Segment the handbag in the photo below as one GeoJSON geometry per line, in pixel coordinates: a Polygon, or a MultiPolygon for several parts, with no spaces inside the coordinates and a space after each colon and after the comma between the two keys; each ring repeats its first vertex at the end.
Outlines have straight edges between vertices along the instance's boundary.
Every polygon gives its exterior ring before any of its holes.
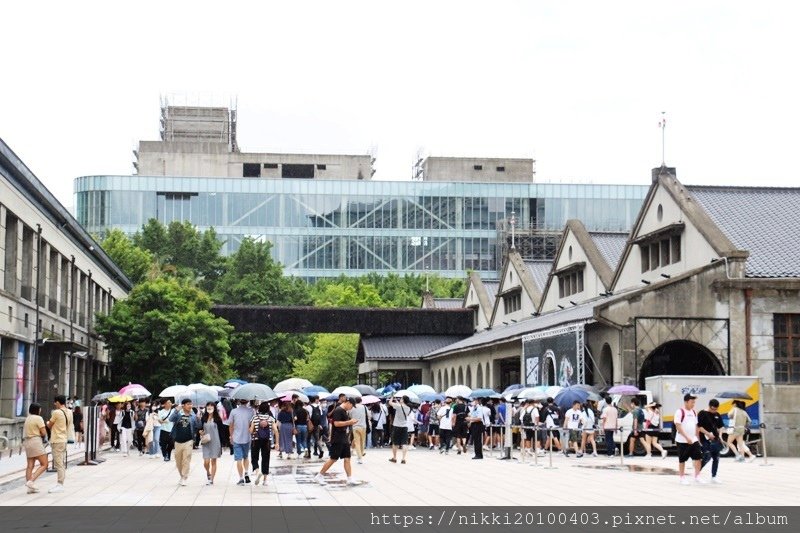
{"type": "Polygon", "coordinates": [[[207,433],[205,433],[201,436],[200,440],[200,444],[203,445],[207,444],[211,442],[211,435],[207,433]]]}

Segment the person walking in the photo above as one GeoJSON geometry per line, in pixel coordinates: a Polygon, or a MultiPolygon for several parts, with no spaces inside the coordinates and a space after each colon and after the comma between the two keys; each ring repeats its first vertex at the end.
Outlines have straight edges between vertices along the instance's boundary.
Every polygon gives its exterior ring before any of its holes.
{"type": "Polygon", "coordinates": [[[162,408],[158,412],[159,419],[161,424],[160,429],[159,445],[162,453],[163,460],[168,463],[171,459],[172,451],[174,447],[174,442],[172,434],[173,424],[169,419],[175,411],[171,398],[166,398],[162,404],[162,408]]]}
{"type": "Polygon", "coordinates": [[[660,452],[662,459],[667,457],[667,451],[660,445],[659,441],[661,421],[661,411],[660,413],[661,404],[656,402],[652,402],[646,405],[644,428],[645,446],[648,458],[652,458],[652,450],[655,449],[660,452]]]}
{"type": "MultiPolygon", "coordinates": [[[[295,428],[295,432],[296,450],[298,458],[302,456],[306,450],[308,435],[308,427],[309,413],[305,408],[302,401],[298,399],[294,402],[293,413],[295,428]]],[[[310,451],[306,456],[306,458],[310,458],[310,451]]]]}
{"type": "Polygon", "coordinates": [[[722,448],[720,436],[720,430],[723,426],[722,417],[718,411],[720,402],[716,399],[711,399],[708,405],[708,409],[700,411],[698,415],[698,435],[700,440],[703,457],[701,463],[701,470],[708,462],[712,462],[711,473],[712,477],[710,482],[720,484],[721,482],[717,476],[718,472],[720,453],[722,448]]]}
{"type": "Polygon", "coordinates": [[[140,399],[135,413],[135,419],[133,436],[134,442],[139,452],[140,456],[145,454],[146,449],[145,445],[144,430],[147,421],[148,411],[145,399],[140,399]]]}
{"type": "Polygon", "coordinates": [[[291,404],[287,403],[282,403],[277,420],[279,424],[279,458],[283,458],[285,453],[285,459],[291,459],[293,450],[292,442],[294,434],[294,418],[291,409],[291,404]]]}
{"type": "Polygon", "coordinates": [[[441,406],[440,400],[436,399],[432,403],[428,412],[428,431],[430,439],[429,448],[431,451],[436,447],[440,447],[440,442],[439,438],[440,432],[440,418],[438,413],[441,406]]]}
{"type": "Polygon", "coordinates": [[[271,413],[270,407],[268,402],[262,402],[259,406],[251,421],[249,430],[254,437],[252,444],[254,450],[252,467],[255,474],[255,485],[259,485],[263,478],[263,485],[266,489],[270,462],[270,453],[273,446],[278,450],[277,436],[278,432],[277,422],[271,413]]]}
{"type": "Polygon", "coordinates": [[[593,457],[597,457],[597,449],[595,440],[596,424],[596,418],[594,402],[588,400],[583,406],[584,422],[581,440],[581,455],[586,454],[586,447],[587,443],[591,444],[593,457]]]}
{"type": "Polygon", "coordinates": [[[469,431],[473,442],[474,452],[473,460],[483,460],[483,437],[485,432],[485,428],[489,426],[491,422],[490,419],[491,413],[489,408],[478,399],[476,399],[466,419],[469,426],[469,431]]]}
{"type": "Polygon", "coordinates": [[[555,448],[567,455],[567,449],[562,449],[562,444],[560,439],[562,426],[562,414],[560,408],[554,402],[554,398],[547,398],[545,407],[540,412],[540,419],[544,420],[545,425],[547,432],[547,439],[544,445],[547,450],[552,450],[555,443],[555,448]]]}
{"type": "Polygon", "coordinates": [[[631,402],[633,408],[632,411],[633,424],[631,433],[629,437],[629,452],[627,456],[631,458],[635,457],[635,449],[637,441],[640,441],[645,450],[647,455],[651,453],[647,447],[647,441],[645,437],[644,428],[646,418],[639,399],[634,397],[631,402]]]}
{"type": "Polygon", "coordinates": [[[158,440],[160,436],[161,421],[158,416],[157,407],[153,405],[148,412],[145,424],[145,428],[143,432],[143,436],[145,440],[148,457],[154,460],[157,456],[158,450],[158,440]]]}
{"type": "Polygon", "coordinates": [[[369,413],[367,407],[363,405],[361,397],[354,397],[355,404],[353,408],[349,413],[352,419],[356,420],[356,423],[352,426],[353,444],[356,452],[358,464],[362,464],[365,451],[367,432],[367,426],[369,418],[369,413]]]}
{"type": "Polygon", "coordinates": [[[693,462],[695,483],[703,484],[707,482],[700,478],[702,451],[697,434],[697,414],[694,409],[696,397],[688,393],[684,397],[684,406],[676,411],[673,419],[676,429],[675,441],[678,449],[679,461],[679,471],[680,483],[685,486],[692,483],[685,477],[685,464],[690,458],[693,462]]]}
{"type": "Polygon", "coordinates": [[[388,460],[393,463],[398,463],[396,458],[398,447],[402,450],[401,464],[406,464],[408,437],[408,419],[411,415],[413,409],[408,405],[410,401],[408,396],[403,396],[399,401],[396,397],[387,403],[394,409],[394,417],[392,421],[392,457],[388,460]]]}
{"type": "Polygon", "coordinates": [[[46,426],[41,414],[41,406],[37,403],[32,403],[29,408],[29,413],[24,423],[23,430],[23,446],[25,450],[27,463],[26,470],[26,485],[28,494],[40,492],[34,483],[47,470],[48,462],[45,448],[46,436],[46,426]],[[36,468],[37,461],[40,465],[36,468]]]}
{"type": "Polygon", "coordinates": [[[323,411],[318,397],[314,396],[310,398],[310,405],[306,407],[309,412],[309,428],[307,442],[306,444],[310,455],[312,454],[321,458],[323,454],[320,443],[323,420],[323,411]]]}
{"type": "Polygon", "coordinates": [[[328,484],[324,478],[325,473],[341,458],[344,463],[344,468],[347,478],[347,484],[352,486],[360,484],[353,479],[350,460],[351,456],[348,429],[356,424],[356,420],[350,417],[349,413],[353,408],[355,400],[351,398],[346,398],[332,411],[331,418],[330,457],[325,463],[318,474],[314,477],[314,481],[323,486],[328,484]]]}
{"type": "Polygon", "coordinates": [[[105,420],[109,431],[110,447],[112,451],[119,451],[120,446],[116,412],[117,412],[117,407],[121,404],[113,404],[109,403],[107,407],[105,420]]]}
{"type": "Polygon", "coordinates": [[[184,398],[181,402],[181,409],[173,411],[168,420],[173,424],[172,429],[172,438],[174,442],[176,466],[180,476],[179,486],[187,486],[190,470],[193,448],[194,436],[199,428],[199,423],[195,414],[192,410],[192,401],[188,398],[184,398]]]}
{"type": "Polygon", "coordinates": [[[735,459],[739,462],[743,462],[746,456],[750,462],[754,461],[756,457],[754,456],[745,442],[745,434],[751,423],[751,419],[746,411],[744,402],[740,400],[733,400],[734,408],[729,412],[728,416],[732,426],[732,430],[728,439],[728,445],[735,455],[735,459]]]}
{"type": "Polygon", "coordinates": [[[51,413],[51,417],[46,426],[50,429],[50,440],[54,466],[57,472],[57,483],[54,487],[50,488],[48,492],[53,493],[63,492],[66,473],[66,459],[68,436],[70,428],[73,424],[72,412],[66,408],[66,399],[65,395],[57,395],[54,400],[54,408],[51,413]]]}
{"type": "Polygon", "coordinates": [[[607,457],[613,458],[615,454],[615,448],[614,435],[617,430],[618,422],[618,412],[616,406],[613,405],[611,396],[605,396],[605,405],[601,413],[601,418],[600,418],[604,435],[604,440],[607,457]]]}
{"type": "Polygon", "coordinates": [[[446,398],[443,406],[439,407],[438,413],[439,421],[440,442],[439,447],[440,454],[442,453],[449,454],[452,444],[452,427],[452,398],[446,398]]]}
{"type": "Polygon", "coordinates": [[[253,409],[248,406],[248,400],[242,398],[239,402],[239,406],[230,413],[226,422],[228,426],[230,439],[234,452],[234,460],[236,461],[237,471],[240,479],[236,485],[245,485],[251,482],[249,475],[250,451],[251,440],[250,427],[250,423],[255,413],[253,409]]]}
{"type": "Polygon", "coordinates": [[[225,432],[225,428],[223,422],[214,402],[207,402],[200,419],[200,440],[205,469],[207,476],[207,485],[213,485],[217,469],[217,460],[222,456],[222,436],[225,432]]]}
{"type": "Polygon", "coordinates": [[[457,397],[455,405],[452,410],[452,422],[457,451],[457,454],[466,453],[466,441],[468,434],[468,425],[466,419],[468,413],[468,409],[465,398],[461,397],[457,397]]]}
{"type": "Polygon", "coordinates": [[[81,406],[73,401],[75,405],[73,409],[73,422],[75,429],[75,441],[76,447],[80,448],[80,446],[84,441],[84,430],[83,415],[82,411],[81,406]]]}

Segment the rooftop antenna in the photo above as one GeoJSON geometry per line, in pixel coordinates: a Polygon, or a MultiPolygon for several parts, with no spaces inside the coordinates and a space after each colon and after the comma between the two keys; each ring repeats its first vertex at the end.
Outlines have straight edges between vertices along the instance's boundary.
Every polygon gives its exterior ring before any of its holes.
{"type": "Polygon", "coordinates": [[[515,248],[515,226],[516,222],[515,211],[512,211],[509,223],[511,227],[511,249],[514,250],[515,248]]]}
{"type": "Polygon", "coordinates": [[[662,134],[662,167],[665,166],[665,136],[666,122],[665,111],[662,111],[661,114],[662,116],[659,124],[662,134]]]}

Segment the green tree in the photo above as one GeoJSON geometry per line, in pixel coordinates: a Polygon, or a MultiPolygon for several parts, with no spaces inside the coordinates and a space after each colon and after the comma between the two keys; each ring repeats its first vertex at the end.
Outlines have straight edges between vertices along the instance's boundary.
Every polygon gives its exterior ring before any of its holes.
{"type": "Polygon", "coordinates": [[[146,279],[148,274],[152,268],[154,260],[152,253],[137,246],[120,229],[113,229],[107,233],[101,245],[112,260],[119,266],[134,285],[140,283],[146,279]]]}
{"type": "Polygon", "coordinates": [[[166,386],[177,383],[190,383],[194,382],[219,383],[233,376],[228,338],[233,328],[224,320],[210,314],[211,301],[207,294],[185,281],[169,277],[162,277],[140,283],[130,292],[127,298],[118,302],[108,315],[99,315],[97,331],[105,339],[111,354],[111,376],[119,385],[129,382],[141,382],[156,393],[166,386]]]}
{"type": "Polygon", "coordinates": [[[303,377],[315,383],[330,389],[342,385],[349,385],[356,382],[357,376],[357,368],[355,360],[359,336],[355,334],[316,334],[314,340],[314,346],[307,358],[296,360],[293,365],[293,375],[303,377]]]}

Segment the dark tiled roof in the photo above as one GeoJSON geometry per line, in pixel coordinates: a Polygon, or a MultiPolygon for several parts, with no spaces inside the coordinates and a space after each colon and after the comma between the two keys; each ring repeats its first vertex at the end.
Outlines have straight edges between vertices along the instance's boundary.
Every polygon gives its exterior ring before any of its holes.
{"type": "Polygon", "coordinates": [[[526,261],[524,262],[527,269],[530,273],[539,290],[539,292],[543,294],[552,265],[551,261],[526,261]]]}
{"type": "Polygon", "coordinates": [[[500,281],[496,280],[484,281],[486,280],[482,281],[483,285],[486,290],[489,299],[490,305],[490,309],[493,308],[496,297],[499,290],[500,285],[500,281]]]}
{"type": "Polygon", "coordinates": [[[616,270],[617,266],[625,248],[628,236],[628,233],[609,233],[593,232],[589,234],[598,249],[598,250],[612,271],[616,270]]]}
{"type": "Polygon", "coordinates": [[[464,298],[434,298],[435,308],[440,309],[458,309],[463,308],[464,298]]]}
{"type": "Polygon", "coordinates": [[[800,188],[782,188],[687,186],[688,191],[719,228],[738,249],[748,251],[750,255],[746,262],[746,277],[800,277],[800,256],[797,244],[800,233],[800,188]]]}
{"type": "Polygon", "coordinates": [[[433,351],[458,341],[464,338],[459,336],[445,336],[421,335],[419,336],[362,337],[361,341],[365,361],[376,360],[417,360],[433,351]]]}

